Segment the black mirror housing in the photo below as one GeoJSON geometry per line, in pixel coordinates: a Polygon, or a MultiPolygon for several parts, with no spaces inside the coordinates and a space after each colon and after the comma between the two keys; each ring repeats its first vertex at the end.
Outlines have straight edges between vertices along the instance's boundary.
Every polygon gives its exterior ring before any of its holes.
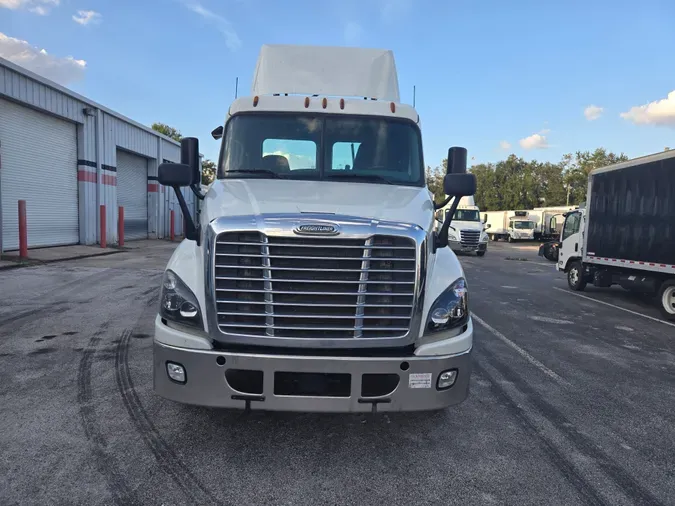
{"type": "Polygon", "coordinates": [[[197,138],[191,137],[186,137],[181,140],[181,164],[188,165],[192,170],[192,180],[188,186],[190,185],[199,183],[201,178],[200,171],[200,165],[199,142],[197,138]]]}
{"type": "Polygon", "coordinates": [[[214,139],[217,140],[221,139],[223,136],[224,131],[224,127],[221,125],[212,130],[211,134],[214,139]]]}
{"type": "Polygon", "coordinates": [[[462,174],[466,173],[467,165],[467,159],[468,153],[466,148],[460,147],[452,147],[448,149],[447,168],[447,174],[462,174]]]}
{"type": "Polygon", "coordinates": [[[185,164],[167,163],[161,163],[158,169],[158,180],[161,185],[172,187],[185,187],[193,184],[193,172],[191,167],[185,164]]]}
{"type": "Polygon", "coordinates": [[[446,195],[455,196],[457,197],[470,196],[474,195],[476,191],[476,178],[474,174],[460,173],[448,173],[444,178],[444,191],[446,195]]]}

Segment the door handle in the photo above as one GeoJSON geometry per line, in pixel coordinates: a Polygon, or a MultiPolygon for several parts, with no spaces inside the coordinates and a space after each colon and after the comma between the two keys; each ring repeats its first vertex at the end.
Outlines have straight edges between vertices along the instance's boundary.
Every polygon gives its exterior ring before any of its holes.
{"type": "Polygon", "coordinates": [[[578,243],[575,243],[575,252],[579,251],[578,250],[578,243]]]}

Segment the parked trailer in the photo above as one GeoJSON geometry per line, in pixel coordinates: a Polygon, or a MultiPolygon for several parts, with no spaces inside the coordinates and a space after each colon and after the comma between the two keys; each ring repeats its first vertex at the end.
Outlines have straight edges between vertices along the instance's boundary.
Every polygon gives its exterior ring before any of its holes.
{"type": "Polygon", "coordinates": [[[566,273],[569,287],[576,291],[584,290],[588,283],[601,287],[619,285],[628,290],[657,295],[656,299],[664,318],[675,321],[675,151],[651,155],[596,170],[589,177],[586,208],[578,209],[566,215],[556,269],[566,273]]]}
{"type": "Polygon", "coordinates": [[[530,210],[528,216],[534,223],[534,240],[550,240],[557,239],[560,235],[564,221],[564,211],[538,209],[530,210]]]}
{"type": "Polygon", "coordinates": [[[500,239],[505,239],[511,242],[522,240],[533,240],[535,224],[529,217],[529,211],[520,211],[499,211],[485,212],[483,216],[483,221],[490,240],[496,241],[500,239]]]}

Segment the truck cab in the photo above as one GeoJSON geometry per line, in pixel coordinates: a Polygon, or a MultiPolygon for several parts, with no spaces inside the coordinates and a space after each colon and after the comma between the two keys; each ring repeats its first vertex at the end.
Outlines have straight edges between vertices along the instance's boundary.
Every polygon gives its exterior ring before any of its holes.
{"type": "MultiPolygon", "coordinates": [[[[435,204],[425,182],[419,114],[410,106],[401,103],[392,52],[353,48],[322,48],[306,46],[262,46],[250,96],[234,100],[223,124],[212,133],[221,143],[216,181],[207,188],[197,219],[185,211],[188,232],[165,268],[155,326],[153,375],[155,393],[178,402],[216,407],[294,411],[341,412],[411,411],[441,409],[461,402],[468,396],[473,335],[466,276],[454,253],[447,246],[452,212],[437,231],[434,227],[435,204]]],[[[181,142],[181,164],[161,164],[159,182],[174,189],[182,207],[180,188],[198,182],[198,140],[188,137],[181,142]]],[[[466,173],[466,149],[450,148],[444,192],[457,199],[475,192],[475,176],[466,173]]]]}
{"type": "Polygon", "coordinates": [[[507,238],[508,242],[513,242],[523,240],[534,240],[535,224],[528,216],[526,211],[515,211],[515,215],[509,218],[507,230],[507,238]],[[525,213],[524,215],[520,215],[517,213],[525,213]]]}
{"type": "MultiPolygon", "coordinates": [[[[490,226],[482,222],[480,216],[480,209],[475,204],[473,196],[468,196],[460,199],[456,209],[452,218],[452,224],[449,231],[448,238],[449,247],[455,252],[470,253],[475,252],[477,256],[483,257],[487,251],[488,235],[486,231],[490,226]]],[[[440,228],[448,213],[451,212],[450,205],[444,207],[436,213],[437,225],[440,228]]]]}

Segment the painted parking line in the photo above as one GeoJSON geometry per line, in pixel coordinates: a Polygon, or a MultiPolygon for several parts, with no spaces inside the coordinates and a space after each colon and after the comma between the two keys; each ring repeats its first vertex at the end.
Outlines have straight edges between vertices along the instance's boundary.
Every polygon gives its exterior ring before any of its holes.
{"type": "Polygon", "coordinates": [[[472,318],[487,330],[519,354],[527,361],[549,377],[559,383],[569,386],[571,384],[559,375],[539,361],[522,348],[495,329],[473,312],[471,312],[472,318]]]}
{"type": "Polygon", "coordinates": [[[624,311],[625,312],[632,314],[664,324],[675,328],[675,324],[664,320],[647,315],[625,308],[603,301],[584,295],[565,289],[557,287],[551,287],[558,291],[582,298],[624,311]]]}

